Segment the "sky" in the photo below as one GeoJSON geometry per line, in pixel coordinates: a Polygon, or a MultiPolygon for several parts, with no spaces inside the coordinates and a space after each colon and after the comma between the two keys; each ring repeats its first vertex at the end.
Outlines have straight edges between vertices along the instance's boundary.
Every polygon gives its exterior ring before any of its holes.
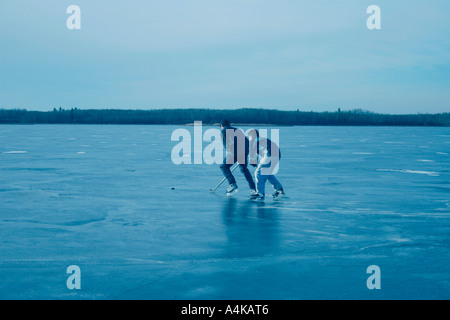
{"type": "Polygon", "coordinates": [[[289,0],[113,0],[0,0],[0,108],[19,108],[44,111],[56,108],[104,109],[215,108],[219,109],[262,108],[285,110],[326,111],[360,109],[391,114],[450,112],[450,2],[446,0],[432,0],[417,2],[402,0],[317,0],[313,1],[289,0]],[[70,15],[66,11],[71,4],[81,8],[81,30],[68,30],[66,22],[70,15]],[[370,30],[365,23],[370,16],[366,11],[371,4],[381,8],[381,30],[370,30]]]}

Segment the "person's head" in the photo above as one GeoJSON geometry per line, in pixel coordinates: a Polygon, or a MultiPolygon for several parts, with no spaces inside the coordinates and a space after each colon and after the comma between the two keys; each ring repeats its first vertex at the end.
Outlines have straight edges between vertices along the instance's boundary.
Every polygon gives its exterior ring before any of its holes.
{"type": "Polygon", "coordinates": [[[250,142],[257,139],[259,136],[259,134],[258,130],[254,129],[251,129],[247,131],[247,135],[250,142]]]}
{"type": "Polygon", "coordinates": [[[230,126],[230,124],[229,120],[225,119],[221,121],[220,124],[220,125],[222,129],[230,126]]]}

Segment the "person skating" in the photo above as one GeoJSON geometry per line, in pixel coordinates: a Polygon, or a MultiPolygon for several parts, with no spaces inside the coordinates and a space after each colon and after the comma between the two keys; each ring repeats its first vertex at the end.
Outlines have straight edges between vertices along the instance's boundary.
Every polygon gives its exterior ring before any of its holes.
{"type": "Polygon", "coordinates": [[[227,196],[231,196],[239,190],[235,179],[230,169],[234,163],[238,163],[241,171],[244,175],[248,183],[251,194],[256,194],[256,186],[251,174],[248,169],[249,140],[241,129],[231,127],[229,120],[223,120],[220,124],[221,128],[222,140],[226,153],[223,162],[220,166],[222,172],[229,184],[227,191],[227,196]]]}
{"type": "Polygon", "coordinates": [[[257,130],[254,129],[249,131],[248,136],[250,144],[249,148],[250,158],[250,165],[257,167],[255,174],[256,186],[257,190],[256,194],[250,195],[252,200],[265,200],[265,188],[266,180],[270,182],[275,190],[275,191],[272,195],[274,200],[280,199],[281,197],[286,196],[282,185],[275,176],[275,174],[278,170],[279,165],[279,161],[281,158],[281,152],[278,146],[269,139],[260,137],[257,130]],[[259,157],[259,163],[257,162],[259,157]]]}

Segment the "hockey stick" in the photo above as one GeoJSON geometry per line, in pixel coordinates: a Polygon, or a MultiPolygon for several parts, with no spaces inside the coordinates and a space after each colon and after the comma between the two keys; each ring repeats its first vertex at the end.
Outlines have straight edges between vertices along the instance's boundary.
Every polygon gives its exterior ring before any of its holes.
{"type": "MultiPolygon", "coordinates": [[[[226,179],[226,178],[227,177],[223,178],[221,182],[213,189],[210,189],[210,192],[213,193],[219,188],[226,179]]],[[[234,171],[239,165],[239,163],[238,163],[233,167],[235,168],[232,168],[231,172],[235,172],[234,171]]]]}

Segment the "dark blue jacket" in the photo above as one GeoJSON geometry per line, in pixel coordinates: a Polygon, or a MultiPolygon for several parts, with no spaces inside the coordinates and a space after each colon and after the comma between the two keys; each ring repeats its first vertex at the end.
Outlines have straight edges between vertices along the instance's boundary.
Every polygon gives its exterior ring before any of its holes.
{"type": "Polygon", "coordinates": [[[249,151],[249,141],[244,132],[240,129],[233,127],[229,126],[222,129],[221,132],[223,145],[227,152],[232,153],[235,158],[245,152],[245,159],[248,155],[249,151]],[[227,130],[233,130],[233,135],[227,136],[227,130]],[[242,140],[244,140],[244,146],[240,146],[242,140]]]}

